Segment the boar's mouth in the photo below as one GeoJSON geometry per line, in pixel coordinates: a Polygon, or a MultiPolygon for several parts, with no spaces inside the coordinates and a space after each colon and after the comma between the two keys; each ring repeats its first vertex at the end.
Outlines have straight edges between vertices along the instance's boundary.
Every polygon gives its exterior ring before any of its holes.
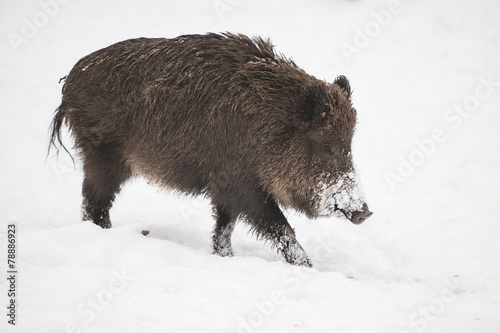
{"type": "Polygon", "coordinates": [[[339,209],[337,205],[335,205],[335,207],[330,214],[326,215],[327,214],[322,214],[318,216],[326,216],[324,217],[332,216],[349,220],[350,222],[351,220],[353,215],[354,214],[344,209],[339,209]]]}

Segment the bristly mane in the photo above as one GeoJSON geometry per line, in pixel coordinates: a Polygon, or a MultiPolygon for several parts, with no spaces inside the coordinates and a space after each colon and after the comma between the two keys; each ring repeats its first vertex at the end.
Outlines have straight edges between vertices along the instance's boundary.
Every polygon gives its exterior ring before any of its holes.
{"type": "MultiPolygon", "coordinates": [[[[204,35],[199,35],[200,37],[205,36],[224,38],[232,40],[238,43],[248,45],[249,56],[256,57],[260,59],[266,59],[274,62],[280,64],[286,64],[299,68],[292,59],[287,57],[280,52],[275,51],[275,46],[272,42],[270,38],[263,38],[259,36],[248,37],[248,36],[241,34],[236,34],[229,32],[219,34],[211,33],[204,35]]],[[[188,37],[187,36],[180,36],[182,37],[188,37]]],[[[192,38],[192,35],[188,36],[192,38]]]]}

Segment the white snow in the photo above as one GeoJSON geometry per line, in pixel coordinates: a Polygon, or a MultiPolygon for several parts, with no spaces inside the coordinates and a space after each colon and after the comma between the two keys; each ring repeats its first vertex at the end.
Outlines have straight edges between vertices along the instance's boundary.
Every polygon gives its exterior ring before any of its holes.
{"type": "Polygon", "coordinates": [[[6,0],[0,6],[0,223],[0,276],[0,332],[46,333],[59,332],[375,332],[392,333],[417,332],[500,333],[500,225],[499,208],[500,44],[500,4],[496,1],[449,0],[401,1],[399,8],[393,1],[211,1],[108,1],[6,0]],[[230,31],[271,37],[278,49],[309,73],[332,82],[341,73],[350,79],[359,120],[352,150],[373,216],[359,227],[337,217],[310,221],[295,212],[286,212],[300,242],[315,266],[311,269],[290,266],[268,246],[253,239],[244,225],[237,224],[232,241],[235,256],[222,258],[211,254],[212,211],[207,200],[174,196],[138,180],[126,185],[111,212],[113,228],[106,231],[80,220],[82,171],[79,162],[75,170],[66,153],[45,160],[49,122],[61,99],[59,81],[82,56],[118,41],[135,37],[167,37],[210,31],[230,31]],[[7,325],[7,224],[18,223],[17,326],[7,325]],[[26,40],[15,51],[11,42],[15,33],[26,40]],[[356,46],[348,61],[339,46],[356,46]]]}

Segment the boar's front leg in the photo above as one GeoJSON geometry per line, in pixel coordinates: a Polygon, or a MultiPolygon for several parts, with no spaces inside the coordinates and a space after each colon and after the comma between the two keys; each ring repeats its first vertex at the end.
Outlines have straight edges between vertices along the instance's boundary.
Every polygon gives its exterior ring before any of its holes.
{"type": "Polygon", "coordinates": [[[262,202],[245,214],[247,222],[251,224],[256,233],[261,237],[271,242],[283,256],[287,262],[294,265],[312,267],[312,263],[307,254],[296,239],[294,230],[292,229],[276,202],[268,197],[262,202]]]}

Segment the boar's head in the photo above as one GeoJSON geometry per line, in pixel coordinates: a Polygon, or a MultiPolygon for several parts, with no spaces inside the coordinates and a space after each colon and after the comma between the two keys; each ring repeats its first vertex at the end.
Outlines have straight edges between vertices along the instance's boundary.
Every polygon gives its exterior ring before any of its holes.
{"type": "Polygon", "coordinates": [[[314,79],[307,83],[295,100],[296,105],[292,122],[292,129],[293,137],[290,145],[281,157],[283,172],[279,175],[275,175],[275,186],[271,191],[282,205],[292,207],[305,213],[312,218],[323,216],[336,216],[345,217],[355,224],[359,224],[372,215],[367,204],[352,160],[351,149],[351,144],[357,120],[356,111],[351,104],[351,91],[349,83],[346,77],[340,76],[331,84],[314,79]]]}
{"type": "Polygon", "coordinates": [[[359,224],[372,215],[368,208],[352,159],[351,145],[357,119],[356,112],[351,103],[351,90],[348,80],[343,76],[339,76],[332,85],[315,82],[306,86],[300,105],[303,113],[306,117],[307,130],[303,136],[304,144],[309,147],[310,176],[312,180],[310,191],[310,214],[314,216],[324,216],[337,215],[344,216],[354,223],[359,224]]]}

